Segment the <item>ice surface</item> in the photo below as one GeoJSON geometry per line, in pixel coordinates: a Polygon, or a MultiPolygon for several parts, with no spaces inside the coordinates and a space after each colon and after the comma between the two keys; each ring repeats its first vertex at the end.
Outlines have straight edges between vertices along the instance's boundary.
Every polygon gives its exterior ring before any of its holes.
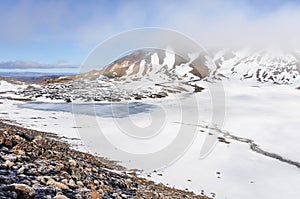
{"type": "MultiPolygon", "coordinates": [[[[200,193],[203,189],[205,194],[216,193],[216,198],[228,198],[232,199],[253,198],[299,198],[300,194],[298,188],[300,184],[300,169],[294,166],[252,151],[247,143],[243,143],[235,140],[227,139],[231,144],[218,142],[211,154],[204,159],[199,160],[199,153],[208,132],[207,128],[199,127],[196,138],[191,146],[181,158],[174,163],[156,172],[142,173],[141,175],[156,181],[165,183],[172,187],[191,190],[200,193]],[[148,173],[152,177],[147,177],[148,173]]],[[[276,85],[236,81],[232,80],[224,82],[226,110],[225,124],[219,128],[236,136],[251,139],[264,150],[294,161],[300,162],[299,155],[300,147],[299,143],[300,137],[299,129],[300,107],[299,103],[300,91],[289,85],[276,85]]],[[[177,98],[144,100],[144,102],[162,105],[167,116],[164,120],[161,132],[151,139],[137,140],[125,134],[117,125],[115,118],[96,117],[97,121],[106,138],[117,148],[132,153],[144,154],[160,150],[173,141],[181,125],[181,109],[193,109],[198,106],[200,124],[206,124],[210,125],[212,109],[209,90],[204,90],[203,92],[191,95],[197,99],[197,104],[187,104],[183,107],[179,106],[177,98]]],[[[16,105],[24,102],[1,100],[0,109],[0,118],[14,120],[26,127],[49,132],[53,132],[71,138],[80,138],[77,128],[90,128],[86,126],[78,126],[72,113],[55,111],[44,111],[20,108],[16,105]]],[[[143,127],[148,126],[153,119],[149,113],[140,113],[128,117],[136,126],[143,127]]],[[[122,164],[131,168],[141,168],[140,162],[121,158],[122,164]]],[[[154,110],[152,115],[160,119],[160,114],[154,110]]],[[[75,146],[81,150],[88,150],[83,145],[75,146]]],[[[117,122],[127,121],[125,117],[117,122]]],[[[85,116],[88,121],[93,116],[85,116]]],[[[72,144],[82,144],[79,140],[72,144]]],[[[193,121],[193,118],[184,118],[188,120],[193,121]]],[[[202,86],[208,88],[205,82],[202,86]]]]}

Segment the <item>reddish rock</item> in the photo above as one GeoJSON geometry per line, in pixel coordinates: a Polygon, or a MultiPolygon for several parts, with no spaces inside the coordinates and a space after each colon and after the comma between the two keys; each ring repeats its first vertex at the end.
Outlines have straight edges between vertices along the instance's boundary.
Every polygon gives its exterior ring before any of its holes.
{"type": "Polygon", "coordinates": [[[95,190],[94,189],[91,193],[91,194],[89,198],[90,199],[100,199],[101,197],[101,195],[95,190]]]}
{"type": "Polygon", "coordinates": [[[4,143],[5,146],[9,147],[13,147],[14,145],[13,140],[10,138],[5,138],[4,143]]]}

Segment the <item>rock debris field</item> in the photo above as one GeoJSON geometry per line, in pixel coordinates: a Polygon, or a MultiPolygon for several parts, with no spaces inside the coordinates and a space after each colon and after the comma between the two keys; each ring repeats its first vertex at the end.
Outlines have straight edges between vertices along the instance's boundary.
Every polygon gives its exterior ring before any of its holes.
{"type": "Polygon", "coordinates": [[[204,199],[209,198],[203,195],[198,196],[191,192],[170,188],[139,177],[134,171],[129,171],[113,162],[103,158],[98,157],[71,149],[68,144],[61,142],[55,134],[45,133],[27,129],[10,124],[6,121],[0,121],[0,151],[1,155],[0,162],[0,199],[19,198],[54,198],[58,199],[71,198],[88,198],[92,199],[109,198],[195,198],[204,199]]]}

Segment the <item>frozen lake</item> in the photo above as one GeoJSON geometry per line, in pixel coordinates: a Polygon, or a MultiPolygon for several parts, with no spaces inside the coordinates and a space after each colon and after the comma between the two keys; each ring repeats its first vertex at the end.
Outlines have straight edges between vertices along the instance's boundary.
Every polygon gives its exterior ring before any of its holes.
{"type": "MultiPolygon", "coordinates": [[[[98,136],[83,139],[85,146],[73,146],[81,150],[87,150],[92,152],[91,147],[104,144],[106,140],[112,145],[114,150],[101,151],[98,155],[121,161],[121,163],[129,168],[143,169],[145,163],[138,160],[137,156],[159,152],[174,142],[183,126],[187,126],[186,131],[196,125],[196,132],[188,147],[178,157],[175,161],[164,164],[155,171],[147,171],[140,174],[145,177],[177,188],[186,189],[199,193],[203,190],[208,195],[215,193],[217,198],[239,199],[244,198],[270,198],[279,199],[283,197],[290,198],[300,198],[300,193],[298,189],[300,182],[300,168],[283,160],[299,163],[300,117],[300,92],[291,86],[251,84],[230,82],[224,82],[225,96],[225,120],[224,125],[219,127],[220,132],[216,136],[224,138],[226,142],[217,142],[208,156],[203,159],[199,159],[199,154],[205,140],[209,134],[206,124],[210,126],[212,108],[208,90],[194,95],[198,104],[186,103],[181,107],[175,99],[147,102],[135,102],[127,104],[115,104],[114,109],[119,117],[112,114],[111,104],[103,104],[94,106],[98,116],[86,114],[87,109],[92,110],[93,106],[89,105],[78,105],[79,117],[73,115],[71,104],[33,103],[26,103],[7,100],[2,100],[3,104],[0,104],[0,118],[14,120],[26,127],[43,131],[53,132],[72,138],[82,138],[84,132],[91,132],[96,129],[101,130],[101,140],[98,136]],[[137,139],[136,133],[141,132],[157,121],[162,127],[156,131],[159,132],[143,139],[137,139]],[[184,119],[185,125],[182,121],[182,110],[192,111],[197,108],[199,122],[195,122],[192,114],[184,119]],[[249,140],[263,151],[270,154],[260,153],[252,149],[249,140]],[[134,132],[124,132],[127,124],[135,125],[134,132]],[[126,153],[138,155],[136,156],[121,156],[126,153]]],[[[158,154],[156,161],[162,161],[158,154]]]]}
{"type": "Polygon", "coordinates": [[[139,102],[121,103],[97,103],[93,104],[91,103],[87,104],[87,103],[83,104],[61,103],[38,102],[28,102],[23,104],[18,104],[18,108],[24,108],[37,110],[48,111],[59,111],[79,114],[90,115],[96,115],[100,117],[118,118],[127,117],[130,115],[149,112],[155,108],[156,106],[152,104],[148,104],[139,102]]]}

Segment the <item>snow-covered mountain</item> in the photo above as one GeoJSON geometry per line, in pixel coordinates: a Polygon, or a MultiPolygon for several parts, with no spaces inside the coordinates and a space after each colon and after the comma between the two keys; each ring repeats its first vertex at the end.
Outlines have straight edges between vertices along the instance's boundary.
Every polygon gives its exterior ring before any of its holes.
{"type": "Polygon", "coordinates": [[[193,92],[199,90],[195,82],[204,78],[209,74],[209,69],[207,66],[207,61],[205,57],[190,55],[188,60],[186,60],[180,56],[175,54],[170,50],[153,50],[145,51],[137,51],[120,59],[119,59],[106,67],[97,74],[111,78],[115,81],[118,86],[124,89],[134,89],[144,90],[144,92],[152,92],[155,90],[159,90],[163,92],[170,93],[193,92]],[[197,58],[197,64],[195,64],[197,58]]]}
{"type": "Polygon", "coordinates": [[[208,69],[206,65],[205,60],[199,61],[204,65],[194,65],[195,60],[200,58],[202,56],[190,55],[188,60],[174,53],[171,49],[163,50],[159,50],[140,50],[133,52],[133,53],[115,61],[103,69],[102,75],[113,77],[122,77],[138,79],[142,79],[145,78],[151,81],[160,77],[164,79],[171,79],[176,80],[181,79],[192,80],[201,78],[208,75],[208,69]]]}
{"type": "Polygon", "coordinates": [[[217,68],[213,73],[216,77],[226,77],[230,79],[235,78],[242,80],[250,79],[255,81],[262,82],[269,82],[277,84],[293,84],[299,80],[300,66],[300,56],[299,52],[288,53],[283,51],[267,50],[254,51],[248,50],[242,50],[240,51],[221,51],[215,54],[213,59],[215,64],[217,68]]]}
{"type": "Polygon", "coordinates": [[[178,55],[175,55],[171,49],[166,50],[142,50],[136,51],[115,61],[102,69],[98,70],[93,70],[87,73],[81,74],[75,76],[46,80],[39,88],[35,87],[31,87],[18,94],[33,98],[39,98],[44,97],[54,99],[63,99],[67,101],[77,100],[86,101],[115,101],[148,98],[159,98],[168,96],[177,93],[187,93],[200,92],[203,88],[197,86],[196,82],[209,75],[209,70],[209,58],[203,55],[189,54],[187,60],[178,55]]]}
{"type": "Polygon", "coordinates": [[[139,50],[118,59],[102,69],[96,69],[89,72],[73,76],[50,79],[37,86],[30,86],[22,91],[16,92],[23,97],[34,98],[43,98],[58,99],[68,101],[78,100],[83,101],[115,101],[148,98],[159,98],[180,93],[188,93],[199,92],[204,89],[198,85],[199,82],[205,80],[221,81],[223,79],[237,79],[241,81],[248,81],[264,83],[267,82],[277,84],[291,84],[296,87],[299,87],[300,57],[299,52],[288,53],[281,51],[273,51],[267,50],[253,51],[247,50],[233,51],[227,50],[219,51],[210,57],[205,54],[189,54],[188,59],[185,59],[180,56],[175,54],[172,50],[159,50],[139,50]]]}
{"type": "Polygon", "coordinates": [[[154,81],[161,80],[167,82],[173,83],[177,81],[188,82],[201,79],[205,77],[234,79],[245,80],[251,80],[261,82],[269,82],[277,84],[293,84],[299,80],[300,66],[300,52],[296,51],[290,52],[286,52],[282,50],[255,50],[246,49],[242,50],[222,50],[215,53],[209,58],[205,56],[201,55],[197,57],[197,55],[190,56],[190,60],[186,60],[169,50],[164,51],[160,50],[138,51],[117,60],[102,70],[90,73],[87,77],[93,74],[102,75],[119,80],[147,81],[154,81]],[[194,59],[200,59],[201,66],[193,63],[194,59]]]}

